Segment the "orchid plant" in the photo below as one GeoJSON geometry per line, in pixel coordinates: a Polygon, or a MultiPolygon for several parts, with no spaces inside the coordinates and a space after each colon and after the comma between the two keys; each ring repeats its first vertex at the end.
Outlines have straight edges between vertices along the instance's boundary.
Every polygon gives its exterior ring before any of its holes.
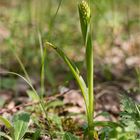
{"type": "Polygon", "coordinates": [[[88,140],[94,140],[92,139],[98,140],[98,134],[95,128],[99,126],[106,127],[106,126],[112,128],[123,128],[121,127],[123,126],[118,123],[113,122],[109,121],[95,121],[94,118],[94,107],[95,109],[94,100],[94,54],[92,42],[91,29],[91,16],[92,18],[91,10],[88,4],[85,0],[83,0],[78,4],[78,8],[80,21],[82,34],[86,51],[85,56],[86,66],[87,78],[87,82],[85,81],[80,73],[80,72],[76,66],[68,57],[62,50],[62,49],[54,45],[47,41],[46,44],[47,47],[50,47],[54,49],[64,61],[66,63],[74,77],[77,82],[80,89],[83,97],[84,99],[86,109],[87,127],[85,130],[84,140],[85,139],[86,139],[88,135],[88,140]]]}
{"type": "Polygon", "coordinates": [[[60,48],[48,42],[46,42],[46,46],[48,47],[49,46],[53,48],[60,56],[65,62],[69,68],[72,73],[78,84],[84,99],[85,104],[86,108],[86,113],[88,125],[88,136],[90,140],[94,139],[93,138],[93,132],[94,125],[93,121],[94,109],[94,98],[93,87],[94,71],[93,67],[94,63],[93,54],[93,48],[91,34],[90,22],[91,20],[91,13],[90,8],[87,2],[83,0],[83,1],[79,3],[78,7],[80,20],[82,33],[84,41],[84,44],[86,48],[86,54],[85,59],[86,63],[87,75],[87,85],[86,82],[84,80],[75,64],[70,60],[60,48]]]}

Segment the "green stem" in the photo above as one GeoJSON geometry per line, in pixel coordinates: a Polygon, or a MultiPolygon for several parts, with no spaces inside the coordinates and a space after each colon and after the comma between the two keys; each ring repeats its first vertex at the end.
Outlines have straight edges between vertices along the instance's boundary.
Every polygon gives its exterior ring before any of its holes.
{"type": "Polygon", "coordinates": [[[93,49],[92,44],[91,37],[89,34],[87,38],[86,49],[86,60],[87,74],[88,90],[88,102],[89,100],[88,107],[88,119],[89,135],[89,140],[92,140],[93,138],[93,122],[94,106],[94,100],[93,87],[93,83],[94,75],[93,70],[94,72],[94,68],[93,64],[94,66],[93,53],[93,49]]]}

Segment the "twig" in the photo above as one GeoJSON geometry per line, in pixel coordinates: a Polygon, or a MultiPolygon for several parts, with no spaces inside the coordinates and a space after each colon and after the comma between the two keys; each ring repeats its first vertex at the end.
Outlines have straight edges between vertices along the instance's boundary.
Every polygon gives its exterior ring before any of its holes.
{"type": "MultiPolygon", "coordinates": [[[[41,102],[37,101],[35,102],[25,103],[14,107],[9,109],[5,108],[6,109],[1,109],[0,111],[0,115],[6,112],[15,112],[12,110],[21,110],[21,109],[29,106],[36,105],[40,103],[41,102]]],[[[55,99],[60,97],[69,92],[71,89],[68,89],[68,90],[60,94],[57,94],[53,96],[50,96],[43,99],[47,101],[51,101],[55,100],[55,99]]]]}

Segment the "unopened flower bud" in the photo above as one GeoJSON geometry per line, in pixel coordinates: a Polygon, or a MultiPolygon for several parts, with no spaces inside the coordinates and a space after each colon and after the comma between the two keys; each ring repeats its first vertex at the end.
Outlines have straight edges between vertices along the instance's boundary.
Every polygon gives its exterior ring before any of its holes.
{"type": "Polygon", "coordinates": [[[89,6],[87,2],[83,0],[79,5],[79,10],[80,18],[82,19],[79,19],[83,21],[81,22],[88,23],[90,21],[91,13],[89,6]]]}

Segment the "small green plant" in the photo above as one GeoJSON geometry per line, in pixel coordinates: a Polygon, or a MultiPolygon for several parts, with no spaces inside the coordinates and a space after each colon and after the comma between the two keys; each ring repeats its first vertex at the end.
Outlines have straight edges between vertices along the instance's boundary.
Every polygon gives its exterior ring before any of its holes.
{"type": "Polygon", "coordinates": [[[1,116],[0,117],[0,122],[2,122],[6,127],[9,131],[10,132],[10,136],[3,132],[0,132],[0,140],[2,136],[3,137],[9,140],[21,140],[25,134],[28,128],[30,117],[30,115],[26,113],[21,113],[16,115],[13,117],[12,123],[8,120],[5,118],[1,116]]]}
{"type": "Polygon", "coordinates": [[[76,80],[81,90],[82,94],[83,95],[86,107],[86,113],[88,125],[88,136],[90,140],[93,139],[93,121],[94,107],[94,103],[93,86],[93,81],[94,77],[93,70],[93,49],[91,35],[90,23],[91,15],[90,9],[86,1],[82,1],[78,6],[80,19],[81,27],[82,32],[85,46],[86,48],[86,58],[87,76],[87,86],[86,83],[83,79],[78,69],[75,65],[64,53],[61,49],[55,46],[48,42],[45,43],[47,44],[45,45],[50,46],[57,51],[57,52],[62,58],[66,63],[70,69],[76,80]]]}
{"type": "Polygon", "coordinates": [[[133,100],[132,98],[125,96],[123,96],[121,103],[123,111],[120,114],[120,119],[121,117],[120,121],[121,123],[124,127],[126,133],[131,133],[136,140],[139,138],[140,138],[140,136],[138,136],[140,128],[140,105],[133,100]]]}

